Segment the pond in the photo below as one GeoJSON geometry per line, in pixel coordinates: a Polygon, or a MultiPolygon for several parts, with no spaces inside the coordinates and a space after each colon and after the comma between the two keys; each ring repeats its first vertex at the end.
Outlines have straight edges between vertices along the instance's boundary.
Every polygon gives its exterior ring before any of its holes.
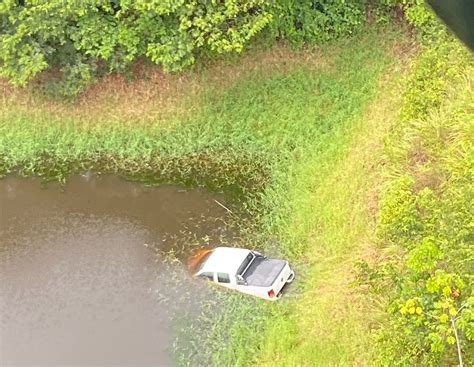
{"type": "Polygon", "coordinates": [[[170,348],[175,337],[173,320],[176,315],[188,312],[198,312],[199,299],[206,296],[206,284],[192,278],[181,261],[167,261],[161,253],[175,252],[181,260],[188,256],[187,244],[209,243],[213,245],[233,236],[226,223],[229,215],[223,196],[196,189],[185,189],[171,186],[149,187],[110,176],[93,176],[86,174],[71,177],[65,186],[49,183],[45,188],[38,179],[7,177],[0,182],[0,365],[168,365],[172,362],[170,348]]]}

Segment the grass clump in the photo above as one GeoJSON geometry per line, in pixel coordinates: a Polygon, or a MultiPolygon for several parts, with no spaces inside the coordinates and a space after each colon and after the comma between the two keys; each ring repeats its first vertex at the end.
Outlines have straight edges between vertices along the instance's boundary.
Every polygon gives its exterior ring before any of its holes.
{"type": "Polygon", "coordinates": [[[90,170],[100,173],[112,173],[152,183],[176,183],[192,186],[205,186],[212,190],[223,190],[233,194],[237,198],[254,193],[265,184],[268,175],[264,157],[258,152],[237,147],[212,144],[205,136],[199,136],[198,132],[183,127],[179,135],[174,132],[177,127],[167,130],[161,127],[153,126],[149,127],[137,126],[132,129],[118,125],[99,124],[92,126],[85,126],[73,120],[61,121],[45,115],[37,117],[6,114],[0,124],[0,176],[16,171],[25,176],[34,175],[50,179],[65,181],[68,175],[74,172],[90,170]]]}

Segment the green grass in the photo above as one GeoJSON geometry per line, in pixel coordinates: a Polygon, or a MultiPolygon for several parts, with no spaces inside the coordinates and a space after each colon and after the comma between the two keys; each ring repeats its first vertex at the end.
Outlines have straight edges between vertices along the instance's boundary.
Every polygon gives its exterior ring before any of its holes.
{"type": "Polygon", "coordinates": [[[261,361],[265,365],[297,366],[326,365],[361,365],[370,364],[371,348],[369,339],[370,323],[376,319],[376,315],[371,314],[368,302],[351,288],[352,270],[358,257],[370,248],[373,240],[377,196],[381,182],[380,169],[384,135],[395,124],[400,103],[398,80],[405,70],[398,64],[394,64],[378,85],[380,90],[377,96],[366,105],[364,113],[336,139],[339,143],[315,158],[298,175],[307,178],[305,191],[295,194],[296,202],[293,219],[287,228],[287,235],[290,241],[298,241],[306,244],[304,253],[310,264],[310,269],[304,282],[303,294],[285,306],[286,310],[278,312],[267,331],[261,361]],[[291,317],[285,316],[290,311],[291,317]]]}
{"type": "MultiPolygon", "coordinates": [[[[119,119],[112,124],[98,116],[97,121],[52,113],[45,107],[29,111],[4,97],[0,116],[0,175],[19,170],[22,174],[65,179],[71,172],[88,169],[158,182],[169,182],[203,186],[231,193],[252,216],[256,231],[246,239],[249,246],[265,247],[268,253],[286,256],[297,266],[298,277],[292,293],[275,305],[234,295],[222,297],[219,308],[230,311],[216,313],[210,308],[192,327],[202,327],[209,331],[199,356],[202,362],[217,365],[246,365],[253,363],[268,365],[339,365],[367,363],[370,353],[366,324],[372,317],[359,309],[363,304],[348,288],[348,274],[355,254],[370,240],[372,221],[368,202],[378,182],[373,160],[384,133],[390,125],[397,106],[396,81],[402,71],[395,46],[405,42],[406,36],[390,28],[374,28],[349,40],[344,40],[304,55],[310,61],[292,63],[284,67],[262,64],[252,65],[253,69],[219,87],[210,79],[201,76],[200,92],[190,104],[193,114],[178,114],[166,121],[128,123],[119,119]],[[315,67],[312,58],[320,58],[322,67],[315,67]]],[[[188,343],[192,350],[179,347],[182,362],[187,360],[185,353],[196,356],[197,341],[188,343]]]]}

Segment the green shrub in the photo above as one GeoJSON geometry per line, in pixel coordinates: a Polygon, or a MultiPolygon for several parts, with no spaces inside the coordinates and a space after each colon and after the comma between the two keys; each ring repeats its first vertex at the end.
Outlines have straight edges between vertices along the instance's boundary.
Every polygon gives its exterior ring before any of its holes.
{"type": "Polygon", "coordinates": [[[404,104],[401,111],[401,117],[405,120],[426,118],[431,111],[436,111],[448,94],[450,85],[453,85],[459,77],[459,71],[466,67],[469,63],[470,56],[467,50],[455,40],[451,39],[445,39],[444,37],[436,44],[431,43],[427,45],[416,60],[413,66],[413,70],[407,81],[408,86],[403,95],[404,100],[404,104]]]}
{"type": "Polygon", "coordinates": [[[354,0],[346,1],[332,0],[310,1],[278,0],[275,4],[272,10],[273,14],[273,21],[270,26],[273,33],[277,38],[287,40],[293,45],[300,46],[307,42],[323,42],[350,34],[364,21],[364,6],[363,2],[354,0]]]}
{"type": "Polygon", "coordinates": [[[436,15],[428,5],[425,0],[402,0],[404,10],[404,14],[407,21],[410,24],[417,30],[419,35],[423,41],[432,41],[436,43],[446,36],[446,26],[438,19],[436,15]]]}
{"type": "Polygon", "coordinates": [[[392,243],[401,245],[406,244],[416,236],[422,227],[422,223],[418,213],[416,198],[413,194],[414,179],[408,175],[403,175],[387,184],[386,189],[382,196],[381,203],[381,209],[379,215],[379,227],[378,225],[379,236],[392,243]]]}
{"type": "Polygon", "coordinates": [[[51,67],[58,68],[68,82],[64,88],[65,93],[77,94],[83,80],[87,82],[99,67],[109,71],[123,71],[136,57],[145,56],[168,71],[180,70],[194,62],[196,52],[201,48],[220,53],[242,51],[244,44],[270,22],[271,18],[266,0],[235,0],[223,2],[185,2],[181,0],[161,1],[130,0],[112,1],[89,0],[85,1],[27,1],[20,5],[14,0],[5,0],[0,5],[0,75],[5,76],[15,85],[23,85],[42,71],[51,67]],[[76,88],[68,86],[74,81],[78,81],[76,88]]]}

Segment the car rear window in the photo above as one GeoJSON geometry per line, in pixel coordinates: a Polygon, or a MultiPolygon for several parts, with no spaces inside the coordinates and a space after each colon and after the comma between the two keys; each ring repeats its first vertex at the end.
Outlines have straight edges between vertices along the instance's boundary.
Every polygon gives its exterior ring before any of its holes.
{"type": "Polygon", "coordinates": [[[254,254],[250,252],[246,257],[243,262],[238,269],[237,274],[242,276],[245,274],[243,274],[250,263],[253,259],[255,255],[254,254]]]}

